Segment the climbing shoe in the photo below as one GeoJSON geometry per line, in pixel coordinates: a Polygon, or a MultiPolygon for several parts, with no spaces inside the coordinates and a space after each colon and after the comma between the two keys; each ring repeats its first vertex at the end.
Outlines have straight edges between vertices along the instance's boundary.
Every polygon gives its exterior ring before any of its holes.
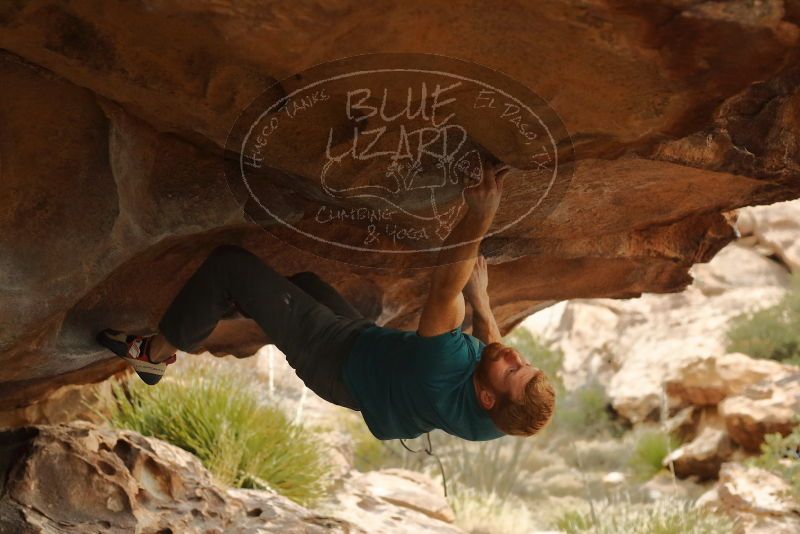
{"type": "Polygon", "coordinates": [[[107,348],[126,361],[132,366],[140,378],[148,385],[154,385],[160,381],[165,372],[167,366],[175,362],[177,358],[176,353],[163,362],[151,362],[149,352],[150,342],[154,336],[145,337],[134,335],[127,335],[122,332],[111,329],[105,329],[97,334],[96,338],[99,344],[107,348]]]}

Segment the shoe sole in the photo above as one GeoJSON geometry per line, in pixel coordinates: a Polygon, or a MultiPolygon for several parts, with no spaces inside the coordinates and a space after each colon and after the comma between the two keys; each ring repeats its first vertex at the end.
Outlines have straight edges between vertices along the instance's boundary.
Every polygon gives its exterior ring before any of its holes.
{"type": "Polygon", "coordinates": [[[129,349],[135,351],[138,357],[138,345],[130,346],[125,333],[111,329],[105,329],[97,334],[96,339],[98,343],[108,349],[131,365],[139,377],[148,385],[154,385],[160,381],[164,374],[167,364],[163,363],[152,363],[129,355],[129,349]]]}

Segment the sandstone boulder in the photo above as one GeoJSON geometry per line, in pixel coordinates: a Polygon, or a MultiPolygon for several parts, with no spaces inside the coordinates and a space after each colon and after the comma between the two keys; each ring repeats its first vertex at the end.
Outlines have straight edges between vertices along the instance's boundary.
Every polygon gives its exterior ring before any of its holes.
{"type": "Polygon", "coordinates": [[[685,441],[693,439],[696,435],[696,430],[701,417],[702,411],[694,406],[686,406],[670,417],[663,422],[663,430],[685,441]]]}
{"type": "Polygon", "coordinates": [[[800,411],[800,371],[795,373],[774,379],[766,379],[748,387],[739,394],[727,398],[718,405],[719,414],[724,418],[727,430],[732,439],[748,451],[757,452],[766,434],[778,432],[786,436],[795,426],[794,418],[800,411]]]}
{"type": "Polygon", "coordinates": [[[85,421],[72,424],[28,426],[2,432],[3,497],[0,501],[0,532],[115,532],[239,532],[243,533],[282,532],[352,532],[353,527],[342,520],[321,517],[272,492],[230,489],[219,486],[197,458],[187,452],[159,440],[142,436],[134,432],[105,429],[85,421]]]}
{"type": "Polygon", "coordinates": [[[753,246],[760,247],[765,255],[773,254],[780,258],[794,273],[800,271],[800,241],[797,237],[800,233],[800,204],[793,202],[781,202],[768,207],[757,206],[740,209],[737,225],[742,237],[753,236],[753,246]]]}
{"type": "Polygon", "coordinates": [[[767,471],[754,467],[748,467],[736,462],[729,462],[722,465],[717,485],[699,498],[696,502],[697,507],[709,507],[738,519],[740,523],[739,534],[792,534],[800,531],[800,504],[788,497],[789,485],[779,477],[767,471]]]}
{"type": "Polygon", "coordinates": [[[455,534],[462,531],[451,524],[455,518],[452,510],[443,494],[442,487],[423,474],[401,469],[386,469],[361,473],[354,471],[344,482],[337,494],[322,506],[321,510],[343,518],[367,532],[376,534],[409,531],[455,534]]]}
{"type": "Polygon", "coordinates": [[[132,371],[124,370],[119,373],[99,382],[86,384],[65,384],[55,387],[48,396],[36,402],[5,411],[0,411],[0,428],[21,426],[64,423],[76,420],[84,420],[101,424],[102,418],[95,412],[107,413],[106,407],[112,400],[112,384],[132,371]]]}
{"type": "Polygon", "coordinates": [[[454,516],[438,485],[424,475],[398,469],[366,473],[353,472],[332,499],[314,511],[306,509],[271,491],[232,488],[220,486],[194,455],[160,440],[143,436],[135,432],[98,427],[86,420],[67,424],[28,426],[0,431],[0,479],[5,486],[0,486],[0,534],[37,531],[81,533],[88,532],[119,533],[140,532],[233,533],[298,532],[395,533],[413,531],[455,533],[462,532],[452,525],[454,516]]]}
{"type": "Polygon", "coordinates": [[[782,364],[773,360],[752,358],[744,354],[732,353],[718,356],[695,357],[685,360],[681,364],[670,369],[664,380],[666,391],[674,400],[673,404],[700,406],[712,406],[718,404],[727,397],[741,393],[748,386],[766,379],[775,380],[798,371],[795,366],[782,364]]]}
{"type": "Polygon", "coordinates": [[[664,466],[673,465],[676,476],[683,478],[695,475],[701,480],[716,479],[723,462],[729,460],[733,452],[730,439],[724,429],[715,428],[708,426],[694,440],[681,446],[665,457],[663,461],[664,466]]]}

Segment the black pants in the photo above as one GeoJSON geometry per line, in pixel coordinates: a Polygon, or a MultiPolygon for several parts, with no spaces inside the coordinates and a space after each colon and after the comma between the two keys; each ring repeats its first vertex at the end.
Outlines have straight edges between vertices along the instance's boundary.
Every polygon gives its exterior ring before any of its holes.
{"type": "Polygon", "coordinates": [[[173,346],[191,353],[213,330],[219,320],[231,312],[234,306],[244,315],[256,321],[267,336],[286,356],[288,362],[305,385],[325,400],[358,411],[359,407],[342,379],[342,366],[359,333],[374,322],[366,319],[332,287],[311,272],[300,272],[286,279],[249,251],[237,246],[223,245],[213,250],[176,296],[159,323],[160,332],[173,346]]]}

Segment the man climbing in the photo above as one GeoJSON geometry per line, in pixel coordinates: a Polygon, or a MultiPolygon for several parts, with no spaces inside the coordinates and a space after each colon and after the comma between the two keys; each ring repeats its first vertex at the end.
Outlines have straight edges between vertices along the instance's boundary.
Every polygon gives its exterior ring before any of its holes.
{"type": "Polygon", "coordinates": [[[532,436],[550,421],[554,407],[554,391],[545,374],[525,361],[515,349],[504,345],[489,304],[485,258],[477,258],[479,246],[498,209],[506,167],[487,166],[478,181],[464,190],[467,211],[453,229],[440,252],[416,332],[378,326],[358,313],[335,289],[308,271],[285,278],[244,248],[228,245],[216,247],[181,289],[159,322],[160,333],[146,338],[106,329],[97,335],[99,342],[131,363],[141,378],[150,385],[158,383],[168,364],[175,362],[177,349],[192,353],[232,307],[257,322],[270,341],[286,355],[287,360],[308,388],[327,401],[361,412],[370,431],[379,439],[413,438],[437,428],[471,441],[489,440],[505,435],[532,436]],[[473,308],[473,336],[460,331],[465,315],[465,294],[473,308]]]}

